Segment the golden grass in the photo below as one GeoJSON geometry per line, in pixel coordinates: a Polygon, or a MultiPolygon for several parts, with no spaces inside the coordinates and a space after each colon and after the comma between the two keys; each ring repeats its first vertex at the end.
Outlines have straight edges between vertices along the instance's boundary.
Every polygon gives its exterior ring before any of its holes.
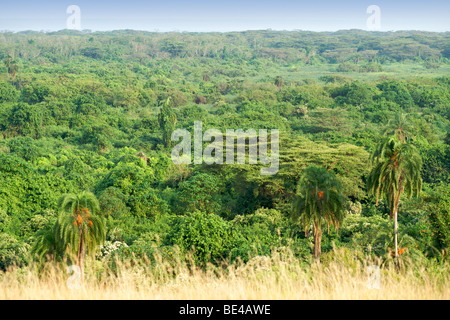
{"type": "Polygon", "coordinates": [[[86,277],[80,289],[69,289],[67,282],[70,275],[66,271],[67,265],[57,265],[49,264],[39,271],[37,266],[13,269],[0,275],[0,299],[65,300],[77,299],[110,300],[142,299],[187,300],[255,300],[354,299],[370,300],[375,299],[415,299],[419,300],[434,299],[446,300],[450,298],[448,263],[403,267],[399,270],[385,265],[381,266],[380,289],[369,289],[367,269],[368,265],[380,265],[382,260],[359,260],[354,256],[349,256],[347,251],[337,250],[327,262],[306,264],[294,258],[289,252],[281,253],[274,253],[272,257],[255,257],[246,264],[236,263],[220,268],[211,266],[205,270],[189,267],[184,263],[173,264],[161,261],[152,266],[146,263],[122,264],[114,272],[91,263],[86,271],[86,277]]]}

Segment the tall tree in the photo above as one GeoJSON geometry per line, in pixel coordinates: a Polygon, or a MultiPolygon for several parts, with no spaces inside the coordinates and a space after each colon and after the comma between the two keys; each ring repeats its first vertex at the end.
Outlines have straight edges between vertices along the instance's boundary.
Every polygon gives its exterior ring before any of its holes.
{"type": "Polygon", "coordinates": [[[65,194],[60,197],[59,202],[59,206],[61,213],[57,222],[58,226],[57,234],[59,239],[63,241],[65,247],[70,246],[72,250],[77,256],[77,264],[80,268],[82,277],[84,273],[85,256],[87,252],[94,252],[97,247],[106,240],[106,224],[105,219],[98,213],[100,212],[99,203],[95,195],[89,192],[83,192],[79,194],[65,194]]]}
{"type": "Polygon", "coordinates": [[[163,142],[165,147],[169,147],[172,145],[171,136],[175,128],[177,119],[176,115],[172,109],[171,103],[171,99],[169,98],[163,102],[161,106],[160,113],[158,117],[159,124],[163,132],[163,142]]]}
{"type": "Polygon", "coordinates": [[[390,210],[390,219],[394,219],[394,235],[395,257],[398,257],[398,225],[397,220],[399,203],[402,195],[404,192],[410,199],[414,194],[418,196],[422,187],[421,169],[422,165],[422,160],[416,148],[409,143],[403,143],[397,135],[386,139],[378,145],[371,157],[371,161],[373,168],[369,175],[367,183],[369,193],[376,196],[376,205],[384,197],[390,210]]]}
{"type": "Polygon", "coordinates": [[[14,84],[15,78],[17,74],[18,70],[17,64],[15,60],[13,60],[9,55],[5,60],[4,62],[7,69],[8,74],[10,75],[12,79],[12,83],[14,84]]]}
{"type": "Polygon", "coordinates": [[[306,235],[308,234],[311,224],[313,228],[314,244],[314,256],[317,260],[321,254],[322,225],[325,220],[329,231],[330,225],[335,226],[338,230],[345,217],[346,212],[345,208],[346,204],[346,199],[342,192],[342,185],[333,173],[321,167],[314,166],[310,166],[303,171],[298,184],[296,197],[293,206],[292,218],[301,220],[306,235]]]}

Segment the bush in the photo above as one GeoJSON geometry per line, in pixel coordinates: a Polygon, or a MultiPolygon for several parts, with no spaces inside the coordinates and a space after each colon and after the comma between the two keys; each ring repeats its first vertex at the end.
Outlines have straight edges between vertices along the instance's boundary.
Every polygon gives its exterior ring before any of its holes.
{"type": "Polygon", "coordinates": [[[9,102],[16,102],[19,97],[19,91],[14,88],[10,83],[3,81],[1,82],[0,83],[0,103],[9,102]]]}
{"type": "Polygon", "coordinates": [[[109,187],[102,192],[99,198],[100,207],[102,213],[108,216],[110,215],[114,218],[118,218],[123,216],[129,214],[129,209],[126,205],[127,200],[127,196],[121,192],[121,190],[115,187],[109,187]]]}
{"type": "Polygon", "coordinates": [[[366,252],[373,253],[378,256],[384,256],[390,243],[393,238],[393,228],[387,220],[377,215],[366,217],[354,215],[349,215],[343,225],[339,232],[341,241],[344,245],[346,243],[356,249],[366,252]]]}
{"type": "Polygon", "coordinates": [[[358,70],[358,66],[355,64],[347,62],[346,62],[339,65],[336,70],[338,72],[356,72],[358,70]]]}
{"type": "Polygon", "coordinates": [[[12,236],[8,234],[4,233],[0,233],[0,270],[6,271],[8,267],[16,266],[20,266],[28,263],[29,253],[30,247],[28,244],[20,242],[12,236]]]}
{"type": "Polygon", "coordinates": [[[191,212],[199,210],[209,213],[215,212],[218,206],[214,198],[219,189],[219,181],[217,177],[206,173],[201,173],[179,184],[179,209],[183,212],[191,212]]]}
{"type": "Polygon", "coordinates": [[[423,204],[424,210],[428,216],[430,223],[430,229],[433,240],[433,245],[439,250],[449,249],[450,245],[450,187],[446,184],[442,184],[435,187],[434,190],[427,192],[423,197],[423,204]]]}
{"type": "Polygon", "coordinates": [[[194,255],[194,260],[197,264],[204,265],[208,262],[216,262],[227,257],[233,244],[233,236],[231,228],[231,224],[227,222],[220,217],[214,214],[208,214],[195,210],[192,214],[182,217],[171,231],[168,237],[168,242],[173,245],[178,245],[183,252],[187,252],[193,249],[194,255]]]}
{"type": "Polygon", "coordinates": [[[383,70],[382,65],[378,63],[367,63],[367,64],[360,66],[358,71],[361,73],[368,72],[366,73],[375,72],[382,72],[383,70]]]}
{"type": "Polygon", "coordinates": [[[7,213],[0,207],[0,233],[9,231],[8,230],[11,222],[11,219],[7,213]]]}
{"type": "Polygon", "coordinates": [[[232,222],[235,226],[235,244],[231,252],[231,259],[235,261],[238,257],[245,262],[254,255],[269,256],[273,249],[281,245],[281,232],[280,228],[282,224],[282,218],[280,212],[274,209],[260,208],[253,214],[242,216],[240,215],[236,216],[232,222]]]}

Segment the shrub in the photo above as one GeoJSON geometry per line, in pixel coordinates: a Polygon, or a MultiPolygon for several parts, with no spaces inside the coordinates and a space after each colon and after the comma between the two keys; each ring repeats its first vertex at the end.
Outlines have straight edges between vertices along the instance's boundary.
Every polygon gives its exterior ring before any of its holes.
{"type": "Polygon", "coordinates": [[[219,182],[218,178],[212,175],[204,173],[201,173],[192,177],[186,181],[179,184],[179,192],[180,210],[184,210],[186,212],[192,212],[198,210],[210,213],[214,212],[217,207],[217,204],[213,198],[219,189],[219,182]]]}
{"type": "Polygon", "coordinates": [[[187,252],[193,249],[194,255],[194,261],[200,265],[204,265],[208,262],[215,262],[224,259],[229,255],[230,249],[233,243],[233,237],[231,228],[231,224],[227,222],[220,217],[214,214],[208,214],[198,211],[194,211],[193,213],[185,216],[180,219],[175,227],[171,231],[168,238],[171,245],[178,245],[183,252],[187,252]]]}
{"type": "Polygon", "coordinates": [[[4,233],[0,233],[0,270],[6,271],[8,267],[16,266],[20,266],[24,264],[28,263],[29,253],[30,247],[28,244],[20,242],[12,236],[8,234],[4,233]]]}

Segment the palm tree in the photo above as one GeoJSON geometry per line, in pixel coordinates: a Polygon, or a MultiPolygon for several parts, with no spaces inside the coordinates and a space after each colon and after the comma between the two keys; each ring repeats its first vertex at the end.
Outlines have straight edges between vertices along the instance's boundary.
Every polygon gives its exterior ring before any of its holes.
{"type": "Polygon", "coordinates": [[[56,231],[57,237],[63,241],[65,247],[70,246],[73,252],[77,254],[77,264],[80,268],[82,276],[84,273],[84,263],[87,252],[93,252],[101,243],[105,241],[106,235],[106,223],[104,218],[98,214],[100,210],[99,203],[95,195],[89,192],[83,192],[77,195],[71,194],[63,194],[59,200],[59,207],[61,211],[57,224],[58,226],[56,231]]]}
{"type": "Polygon", "coordinates": [[[413,132],[414,128],[407,118],[406,119],[407,114],[400,113],[396,113],[392,119],[388,123],[385,129],[384,135],[389,136],[396,135],[401,142],[404,143],[408,140],[414,138],[413,132]]]}
{"type": "Polygon", "coordinates": [[[313,226],[314,244],[314,258],[319,259],[321,252],[322,224],[325,220],[328,225],[328,233],[330,225],[334,225],[338,230],[345,217],[346,209],[345,211],[346,200],[342,192],[342,187],[335,175],[331,172],[323,168],[315,166],[311,166],[303,171],[299,181],[296,198],[293,207],[293,218],[300,219],[305,228],[305,237],[308,233],[311,224],[313,226]]]}
{"type": "Polygon", "coordinates": [[[62,250],[59,242],[56,236],[56,232],[58,224],[56,223],[52,229],[46,229],[38,231],[35,235],[35,240],[31,248],[32,255],[37,255],[41,261],[45,257],[49,257],[52,261],[62,250]]]}
{"type": "Polygon", "coordinates": [[[398,246],[397,242],[398,230],[397,218],[399,202],[403,192],[410,198],[414,194],[418,195],[422,187],[422,179],[420,174],[422,165],[422,161],[418,152],[414,146],[408,143],[403,143],[397,135],[384,140],[376,149],[371,156],[371,162],[374,167],[369,175],[367,183],[369,193],[376,196],[376,206],[381,198],[385,198],[390,211],[390,219],[394,219],[394,234],[395,256],[398,257],[398,246]]]}

